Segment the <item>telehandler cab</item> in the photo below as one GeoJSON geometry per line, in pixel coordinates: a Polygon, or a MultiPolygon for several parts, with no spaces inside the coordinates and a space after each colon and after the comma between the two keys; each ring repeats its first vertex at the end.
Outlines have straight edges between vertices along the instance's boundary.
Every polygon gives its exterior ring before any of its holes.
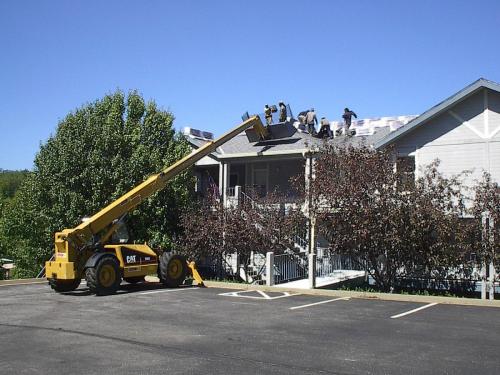
{"type": "Polygon", "coordinates": [[[55,253],[52,260],[45,263],[45,273],[51,287],[57,292],[66,292],[74,290],[79,286],[82,278],[86,279],[87,285],[91,292],[100,295],[114,294],[119,287],[122,279],[130,283],[143,281],[146,275],[157,274],[161,282],[168,287],[177,287],[184,282],[187,275],[191,275],[199,285],[203,285],[203,281],[197,271],[194,262],[187,262],[183,256],[168,251],[154,250],[146,244],[128,244],[126,239],[114,241],[120,234],[126,214],[132,211],[144,200],[164,188],[169,181],[226,142],[252,126],[253,131],[263,138],[269,135],[258,116],[253,116],[215,140],[208,142],[195,151],[181,159],[158,174],[152,176],[74,228],[55,233],[55,253]]]}

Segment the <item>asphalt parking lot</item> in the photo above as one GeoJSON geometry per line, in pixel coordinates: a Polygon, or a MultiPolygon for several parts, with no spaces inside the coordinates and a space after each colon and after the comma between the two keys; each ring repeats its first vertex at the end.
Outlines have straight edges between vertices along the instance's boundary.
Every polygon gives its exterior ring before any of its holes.
{"type": "Polygon", "coordinates": [[[240,291],[212,288],[194,288],[164,289],[153,283],[135,286],[127,285],[117,295],[98,297],[88,294],[84,284],[74,293],[56,294],[45,284],[0,285],[0,374],[352,374],[500,374],[500,309],[496,308],[339,298],[295,294],[282,292],[240,291]]]}

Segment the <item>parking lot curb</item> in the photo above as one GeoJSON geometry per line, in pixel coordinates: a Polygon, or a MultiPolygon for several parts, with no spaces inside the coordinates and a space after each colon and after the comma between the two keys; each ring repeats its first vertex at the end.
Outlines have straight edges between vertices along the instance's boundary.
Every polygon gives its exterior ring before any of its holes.
{"type": "Polygon", "coordinates": [[[205,281],[204,284],[208,287],[212,287],[228,289],[249,290],[258,290],[270,292],[288,292],[296,294],[311,295],[333,297],[347,297],[361,299],[381,300],[390,301],[425,303],[433,303],[453,305],[471,306],[492,307],[500,308],[500,300],[484,300],[468,298],[433,296],[409,295],[385,293],[374,293],[351,291],[319,289],[304,289],[290,288],[275,286],[267,286],[238,283],[221,282],[217,281],[205,281]]]}

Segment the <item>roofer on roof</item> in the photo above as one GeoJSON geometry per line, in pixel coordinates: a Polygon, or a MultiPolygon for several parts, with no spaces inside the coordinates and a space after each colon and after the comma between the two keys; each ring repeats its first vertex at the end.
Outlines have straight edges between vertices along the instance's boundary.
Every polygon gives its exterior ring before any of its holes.
{"type": "Polygon", "coordinates": [[[322,117],[320,123],[321,127],[318,133],[318,136],[321,138],[325,138],[326,135],[328,138],[332,138],[333,136],[328,119],[327,119],[324,117],[322,117]]]}
{"type": "Polygon", "coordinates": [[[279,122],[285,122],[287,117],[287,110],[286,106],[283,101],[280,101],[279,104],[279,122]]]}
{"type": "Polygon", "coordinates": [[[346,107],[344,110],[344,114],[342,116],[344,120],[344,124],[345,134],[347,135],[351,135],[349,131],[349,129],[351,125],[352,120],[352,116],[354,116],[357,120],[357,116],[353,111],[346,107]]]}
{"type": "Polygon", "coordinates": [[[312,108],[307,112],[305,120],[308,130],[308,131],[311,135],[315,135],[316,134],[315,125],[319,123],[318,122],[314,108],[312,108]]]}
{"type": "Polygon", "coordinates": [[[264,109],[264,113],[266,121],[266,125],[269,126],[272,124],[272,111],[271,107],[267,104],[266,104],[264,109]]]}
{"type": "Polygon", "coordinates": [[[305,125],[305,119],[308,111],[301,111],[298,115],[298,120],[300,124],[305,125]]]}

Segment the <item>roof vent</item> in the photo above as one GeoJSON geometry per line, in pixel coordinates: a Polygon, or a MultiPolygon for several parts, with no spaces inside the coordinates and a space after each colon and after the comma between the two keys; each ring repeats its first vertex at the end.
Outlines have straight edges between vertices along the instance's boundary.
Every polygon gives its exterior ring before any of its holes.
{"type": "Polygon", "coordinates": [[[192,127],[184,127],[183,132],[183,134],[190,137],[191,138],[195,138],[205,140],[211,140],[215,139],[213,133],[191,128],[192,127]]]}

